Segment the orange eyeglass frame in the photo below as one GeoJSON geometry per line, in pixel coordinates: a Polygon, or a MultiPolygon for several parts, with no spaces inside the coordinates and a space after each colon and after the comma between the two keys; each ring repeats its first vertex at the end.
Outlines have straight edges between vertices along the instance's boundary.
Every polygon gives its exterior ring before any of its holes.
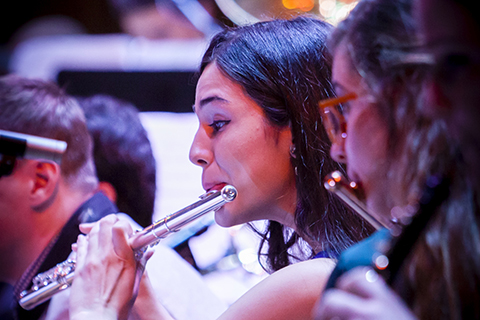
{"type": "Polygon", "coordinates": [[[335,143],[339,143],[341,139],[346,138],[347,134],[346,132],[347,128],[346,121],[343,115],[336,107],[337,106],[348,101],[356,99],[358,97],[356,93],[347,93],[347,94],[337,97],[321,100],[318,104],[321,111],[321,114],[326,131],[332,144],[335,143]]]}

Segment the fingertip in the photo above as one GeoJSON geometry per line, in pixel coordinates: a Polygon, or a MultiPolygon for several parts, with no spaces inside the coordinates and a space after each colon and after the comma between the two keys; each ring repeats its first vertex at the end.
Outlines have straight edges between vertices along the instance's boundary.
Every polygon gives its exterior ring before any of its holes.
{"type": "Polygon", "coordinates": [[[95,223],[91,222],[92,223],[83,223],[79,225],[79,228],[82,233],[87,234],[90,232],[93,227],[95,223]]]}
{"type": "Polygon", "coordinates": [[[380,277],[378,273],[374,270],[370,268],[370,269],[365,271],[365,277],[366,281],[372,283],[378,281],[380,277]]]}
{"type": "Polygon", "coordinates": [[[102,219],[104,219],[110,222],[115,223],[119,220],[118,216],[116,215],[118,214],[112,213],[110,214],[109,214],[102,219]]]}
{"type": "Polygon", "coordinates": [[[371,267],[367,266],[360,266],[350,270],[341,276],[337,281],[336,287],[340,289],[346,289],[352,285],[352,283],[354,283],[359,280],[364,281],[366,280],[366,276],[365,278],[366,273],[373,269],[371,267]]]}
{"type": "Polygon", "coordinates": [[[72,245],[73,248],[74,244],[77,248],[77,251],[80,246],[85,246],[87,242],[87,236],[82,234],[81,234],[77,236],[77,242],[73,244],[72,245]]]}

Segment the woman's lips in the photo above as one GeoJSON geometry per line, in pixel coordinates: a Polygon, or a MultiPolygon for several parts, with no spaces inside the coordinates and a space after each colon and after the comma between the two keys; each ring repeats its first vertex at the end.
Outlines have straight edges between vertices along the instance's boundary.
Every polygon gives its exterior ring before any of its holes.
{"type": "Polygon", "coordinates": [[[217,184],[210,188],[206,190],[207,192],[214,191],[218,190],[218,191],[222,189],[222,188],[228,184],[225,183],[221,183],[217,184]]]}
{"type": "Polygon", "coordinates": [[[361,182],[353,182],[353,181],[349,184],[355,189],[355,193],[358,199],[364,202],[366,201],[366,197],[365,190],[363,187],[361,182]]]}
{"type": "Polygon", "coordinates": [[[363,188],[362,182],[356,175],[351,173],[352,174],[348,174],[348,179],[350,182],[350,186],[356,191],[354,191],[359,200],[364,201],[366,200],[366,196],[364,186],[363,188]]]}

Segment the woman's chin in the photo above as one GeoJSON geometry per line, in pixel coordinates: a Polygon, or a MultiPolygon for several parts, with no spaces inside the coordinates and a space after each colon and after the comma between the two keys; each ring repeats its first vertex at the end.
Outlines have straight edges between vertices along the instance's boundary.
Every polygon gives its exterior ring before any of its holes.
{"type": "Polygon", "coordinates": [[[214,216],[216,224],[217,224],[222,227],[226,228],[234,226],[238,224],[234,222],[231,216],[225,208],[222,208],[217,211],[216,211],[214,216]]]}

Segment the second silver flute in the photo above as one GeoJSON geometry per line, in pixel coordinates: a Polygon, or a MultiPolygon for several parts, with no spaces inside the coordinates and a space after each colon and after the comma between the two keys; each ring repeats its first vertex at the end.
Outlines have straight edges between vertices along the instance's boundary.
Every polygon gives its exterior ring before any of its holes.
{"type": "MultiPolygon", "coordinates": [[[[237,191],[232,185],[226,185],[220,190],[212,191],[200,196],[200,200],[188,206],[157,221],[144,229],[133,234],[129,239],[129,243],[132,248],[137,254],[141,254],[148,246],[154,246],[162,239],[173,233],[178,231],[187,224],[199,218],[209,212],[220,209],[223,205],[234,200],[237,196],[237,191]]],[[[19,303],[22,308],[29,310],[48,300],[57,293],[69,287],[73,281],[75,268],[75,261],[71,260],[66,260],[53,268],[43,273],[37,275],[33,280],[33,285],[31,289],[22,292],[20,296],[19,303]]]]}
{"type": "Polygon", "coordinates": [[[388,227],[380,222],[373,216],[368,212],[365,206],[358,198],[355,194],[356,185],[352,185],[343,175],[340,171],[334,171],[326,176],[324,182],[324,187],[329,191],[335,194],[345,203],[359,215],[364,219],[376,229],[378,230],[384,227],[388,227]]]}

